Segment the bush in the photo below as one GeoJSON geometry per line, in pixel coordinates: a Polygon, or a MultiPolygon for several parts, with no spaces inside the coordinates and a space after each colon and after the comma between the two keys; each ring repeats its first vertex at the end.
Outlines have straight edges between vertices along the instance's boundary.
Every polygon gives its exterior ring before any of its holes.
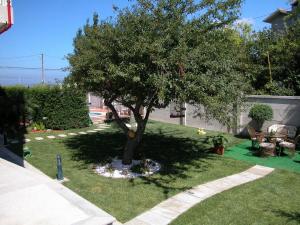
{"type": "Polygon", "coordinates": [[[273,118],[273,112],[272,108],[268,105],[260,104],[256,104],[251,108],[248,116],[254,120],[258,122],[262,123],[267,120],[272,120],[273,118]]]}
{"type": "Polygon", "coordinates": [[[33,129],[34,130],[42,131],[45,130],[45,125],[42,123],[40,123],[34,122],[31,126],[33,129]]]}
{"type": "Polygon", "coordinates": [[[24,122],[25,120],[26,113],[25,104],[25,92],[26,88],[19,86],[14,87],[4,88],[0,87],[0,128],[3,132],[4,129],[7,132],[11,132],[15,133],[19,131],[20,127],[20,122],[24,122]]]}
{"type": "Polygon", "coordinates": [[[36,86],[29,88],[20,87],[18,86],[5,88],[7,95],[11,96],[9,101],[22,103],[22,114],[26,116],[26,120],[32,120],[32,121],[40,124],[44,124],[46,129],[68,129],[85,127],[89,125],[88,108],[86,102],[86,94],[75,88],[63,87],[62,89],[58,86],[44,86],[36,86]],[[18,100],[18,96],[25,96],[24,101],[22,102],[18,100]]]}

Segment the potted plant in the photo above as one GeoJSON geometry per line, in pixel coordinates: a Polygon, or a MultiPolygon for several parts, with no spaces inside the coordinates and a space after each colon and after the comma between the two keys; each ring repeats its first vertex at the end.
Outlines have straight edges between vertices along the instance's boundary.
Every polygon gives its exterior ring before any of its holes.
{"type": "Polygon", "coordinates": [[[212,143],[214,147],[212,148],[214,149],[212,149],[214,153],[221,155],[223,155],[225,150],[225,144],[228,143],[228,139],[223,135],[216,135],[218,136],[214,136],[208,137],[208,142],[212,143]]]}
{"type": "Polygon", "coordinates": [[[248,116],[249,117],[254,121],[256,122],[258,132],[259,130],[260,132],[265,121],[274,119],[273,118],[273,112],[272,108],[268,105],[262,104],[255,104],[250,110],[248,116]]]}

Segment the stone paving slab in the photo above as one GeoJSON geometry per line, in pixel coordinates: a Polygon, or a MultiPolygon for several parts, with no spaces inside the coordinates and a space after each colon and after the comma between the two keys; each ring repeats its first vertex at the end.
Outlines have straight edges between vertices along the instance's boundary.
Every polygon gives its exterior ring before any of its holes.
{"type": "Polygon", "coordinates": [[[172,199],[178,200],[180,202],[184,202],[188,204],[188,205],[192,205],[197,203],[199,202],[199,198],[196,196],[187,192],[183,192],[183,193],[178,194],[172,197],[172,199]]]}
{"type": "Polygon", "coordinates": [[[165,208],[166,209],[174,212],[178,215],[184,212],[189,208],[189,204],[173,198],[171,198],[165,201],[164,201],[156,206],[157,207],[165,208]]]}
{"type": "Polygon", "coordinates": [[[56,137],[52,135],[46,137],[50,139],[55,139],[56,137]]]}
{"type": "Polygon", "coordinates": [[[83,134],[84,135],[88,133],[84,132],[79,132],[79,134],[83,134]]]}
{"type": "Polygon", "coordinates": [[[219,191],[212,189],[208,186],[204,185],[200,185],[202,186],[198,186],[190,190],[186,191],[188,193],[200,199],[199,200],[199,201],[203,200],[212,196],[218,193],[219,193],[219,191]]]}
{"type": "Polygon", "coordinates": [[[137,218],[135,218],[135,219],[124,224],[129,225],[150,225],[152,224],[141,220],[137,218]]]}
{"type": "Polygon", "coordinates": [[[86,132],[91,133],[96,133],[98,131],[93,130],[89,130],[86,132]]]}
{"type": "Polygon", "coordinates": [[[151,210],[146,213],[139,215],[141,216],[135,217],[139,220],[150,224],[155,224],[157,225],[162,224],[160,225],[164,224],[164,225],[169,223],[171,219],[166,216],[165,216],[161,214],[155,213],[155,211],[151,210]]]}
{"type": "Polygon", "coordinates": [[[39,140],[44,140],[44,138],[40,137],[35,137],[35,140],[41,141],[39,140]]]}
{"type": "Polygon", "coordinates": [[[74,133],[68,133],[68,135],[72,136],[76,136],[78,134],[74,133]]]}
{"type": "Polygon", "coordinates": [[[195,205],[208,198],[214,195],[230,189],[237,186],[259,179],[271,173],[275,169],[261,166],[254,166],[246,171],[219,179],[197,186],[191,189],[184,192],[178,194],[166,200],[144,213],[124,224],[127,225],[166,225],[186,211],[195,205]]]}
{"type": "Polygon", "coordinates": [[[58,134],[58,136],[63,138],[68,136],[64,134],[58,134]]]}

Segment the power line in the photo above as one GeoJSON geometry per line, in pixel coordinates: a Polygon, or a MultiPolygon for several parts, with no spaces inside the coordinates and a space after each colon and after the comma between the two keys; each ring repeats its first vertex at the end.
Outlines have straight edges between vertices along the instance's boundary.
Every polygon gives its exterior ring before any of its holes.
{"type": "Polygon", "coordinates": [[[62,60],[66,60],[65,56],[62,57],[49,55],[48,54],[44,54],[44,56],[52,58],[54,58],[62,60]]]}
{"type": "Polygon", "coordinates": [[[19,59],[26,58],[30,58],[38,56],[41,56],[39,54],[35,54],[35,55],[19,56],[15,56],[7,57],[0,57],[0,59],[19,59]]]}
{"type": "MultiPolygon", "coordinates": [[[[40,70],[43,68],[39,67],[29,67],[13,66],[0,66],[0,69],[10,69],[25,70],[40,70]]],[[[65,69],[63,68],[44,68],[45,71],[65,71],[65,69]]]]}
{"type": "MultiPolygon", "coordinates": [[[[17,60],[36,57],[41,57],[41,54],[33,54],[35,55],[20,56],[16,56],[4,57],[0,57],[0,60],[17,60]]],[[[65,56],[62,57],[58,56],[54,56],[46,54],[43,55],[50,58],[53,58],[58,59],[64,61],[66,60],[65,56]]]]}

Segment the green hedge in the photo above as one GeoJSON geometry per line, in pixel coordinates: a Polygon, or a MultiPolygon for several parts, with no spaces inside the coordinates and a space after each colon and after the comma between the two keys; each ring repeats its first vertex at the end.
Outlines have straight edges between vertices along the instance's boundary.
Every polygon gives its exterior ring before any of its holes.
{"type": "Polygon", "coordinates": [[[8,89],[4,88],[0,86],[0,132],[2,132],[2,130],[6,130],[8,132],[16,132],[19,130],[20,126],[20,122],[24,122],[25,120],[26,115],[25,110],[25,97],[24,95],[26,88],[19,86],[11,87],[8,89]]]}
{"type": "Polygon", "coordinates": [[[26,115],[26,120],[30,120],[34,122],[43,123],[47,129],[68,129],[85,127],[89,125],[88,108],[86,102],[86,94],[73,87],[48,86],[42,85],[44,86],[36,86],[28,88],[18,86],[14,87],[4,87],[7,96],[11,96],[9,101],[15,101],[17,105],[23,103],[20,101],[15,99],[17,95],[23,96],[24,101],[24,113],[20,113],[26,115]]]}

